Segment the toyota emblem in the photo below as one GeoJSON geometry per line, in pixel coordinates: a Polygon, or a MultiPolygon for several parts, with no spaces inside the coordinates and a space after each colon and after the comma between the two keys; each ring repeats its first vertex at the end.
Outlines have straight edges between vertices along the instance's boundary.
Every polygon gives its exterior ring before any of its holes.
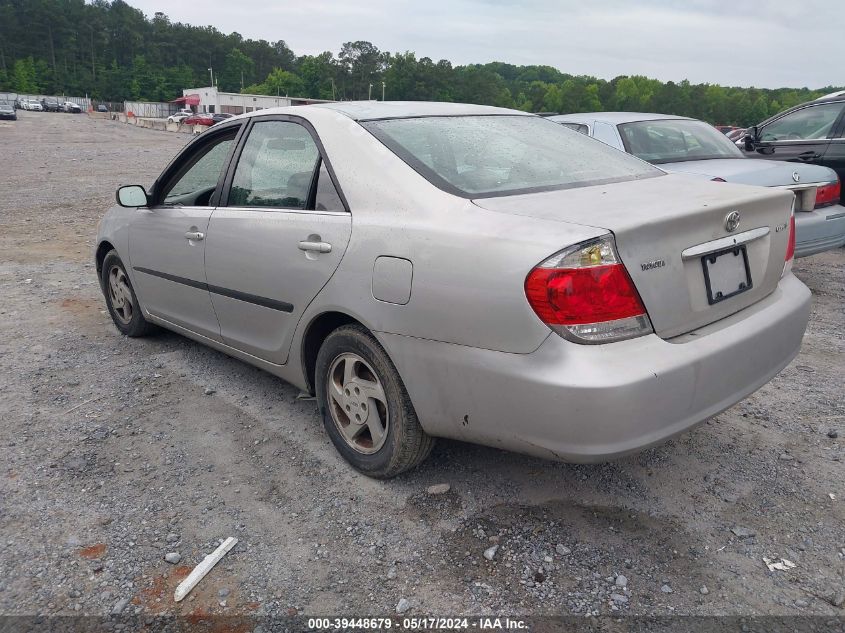
{"type": "Polygon", "coordinates": [[[726,215],[725,220],[725,227],[728,232],[732,232],[736,230],[740,223],[741,217],[739,211],[733,211],[726,215]]]}
{"type": "Polygon", "coordinates": [[[795,170],[792,174],[792,178],[795,183],[798,183],[800,180],[800,174],[796,171],[795,170]]]}

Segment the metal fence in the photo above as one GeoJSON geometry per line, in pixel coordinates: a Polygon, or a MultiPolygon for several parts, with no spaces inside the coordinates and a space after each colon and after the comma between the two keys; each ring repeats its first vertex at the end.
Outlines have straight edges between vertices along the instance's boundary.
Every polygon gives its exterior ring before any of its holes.
{"type": "Polygon", "coordinates": [[[178,107],[176,104],[164,102],[133,102],[127,101],[123,103],[123,112],[128,115],[131,112],[134,116],[142,118],[166,118],[177,111],[178,107]]]}
{"type": "Polygon", "coordinates": [[[40,101],[45,98],[57,99],[60,103],[69,102],[75,103],[81,107],[84,112],[91,108],[92,102],[89,98],[64,95],[27,94],[10,92],[0,92],[0,102],[6,102],[13,103],[21,99],[31,99],[40,101]]]}

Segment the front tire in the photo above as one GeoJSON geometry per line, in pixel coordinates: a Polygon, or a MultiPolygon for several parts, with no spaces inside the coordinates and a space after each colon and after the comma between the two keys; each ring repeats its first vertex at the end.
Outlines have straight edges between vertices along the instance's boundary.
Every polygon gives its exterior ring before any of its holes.
{"type": "Polygon", "coordinates": [[[157,328],[144,318],[141,308],[124,266],[116,251],[112,249],[104,258],[101,271],[101,284],[110,315],[115,325],[122,334],[132,337],[141,337],[149,334],[157,328]]]}
{"type": "Polygon", "coordinates": [[[317,355],[315,378],[317,400],[327,433],[338,451],[354,468],[371,477],[382,479],[390,478],[415,467],[427,458],[436,441],[422,429],[401,378],[387,354],[375,338],[361,325],[346,325],[332,332],[323,343],[317,355]]]}

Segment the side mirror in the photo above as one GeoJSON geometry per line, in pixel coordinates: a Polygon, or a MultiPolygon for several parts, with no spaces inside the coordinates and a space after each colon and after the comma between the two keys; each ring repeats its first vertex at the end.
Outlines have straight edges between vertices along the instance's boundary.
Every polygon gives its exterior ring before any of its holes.
{"type": "Polygon", "coordinates": [[[116,201],[120,206],[132,208],[148,206],[148,197],[144,187],[137,185],[129,185],[127,186],[121,186],[116,193],[116,201]]]}
{"type": "Polygon", "coordinates": [[[758,141],[758,137],[759,131],[757,126],[752,126],[747,129],[744,137],[745,149],[747,151],[752,151],[755,149],[755,145],[758,141]]]}

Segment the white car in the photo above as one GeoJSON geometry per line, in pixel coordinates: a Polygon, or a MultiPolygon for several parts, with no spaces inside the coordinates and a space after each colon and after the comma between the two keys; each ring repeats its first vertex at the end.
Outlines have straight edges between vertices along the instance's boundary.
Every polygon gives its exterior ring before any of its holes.
{"type": "Polygon", "coordinates": [[[192,115],[193,113],[189,111],[182,110],[169,116],[167,119],[167,123],[181,123],[186,118],[192,115]]]}
{"type": "Polygon", "coordinates": [[[43,111],[43,106],[39,101],[32,99],[26,101],[28,106],[26,109],[33,111],[39,111],[39,112],[43,111]]]}
{"type": "Polygon", "coordinates": [[[68,113],[81,113],[82,109],[80,105],[76,103],[67,101],[61,104],[61,110],[68,113]]]}

